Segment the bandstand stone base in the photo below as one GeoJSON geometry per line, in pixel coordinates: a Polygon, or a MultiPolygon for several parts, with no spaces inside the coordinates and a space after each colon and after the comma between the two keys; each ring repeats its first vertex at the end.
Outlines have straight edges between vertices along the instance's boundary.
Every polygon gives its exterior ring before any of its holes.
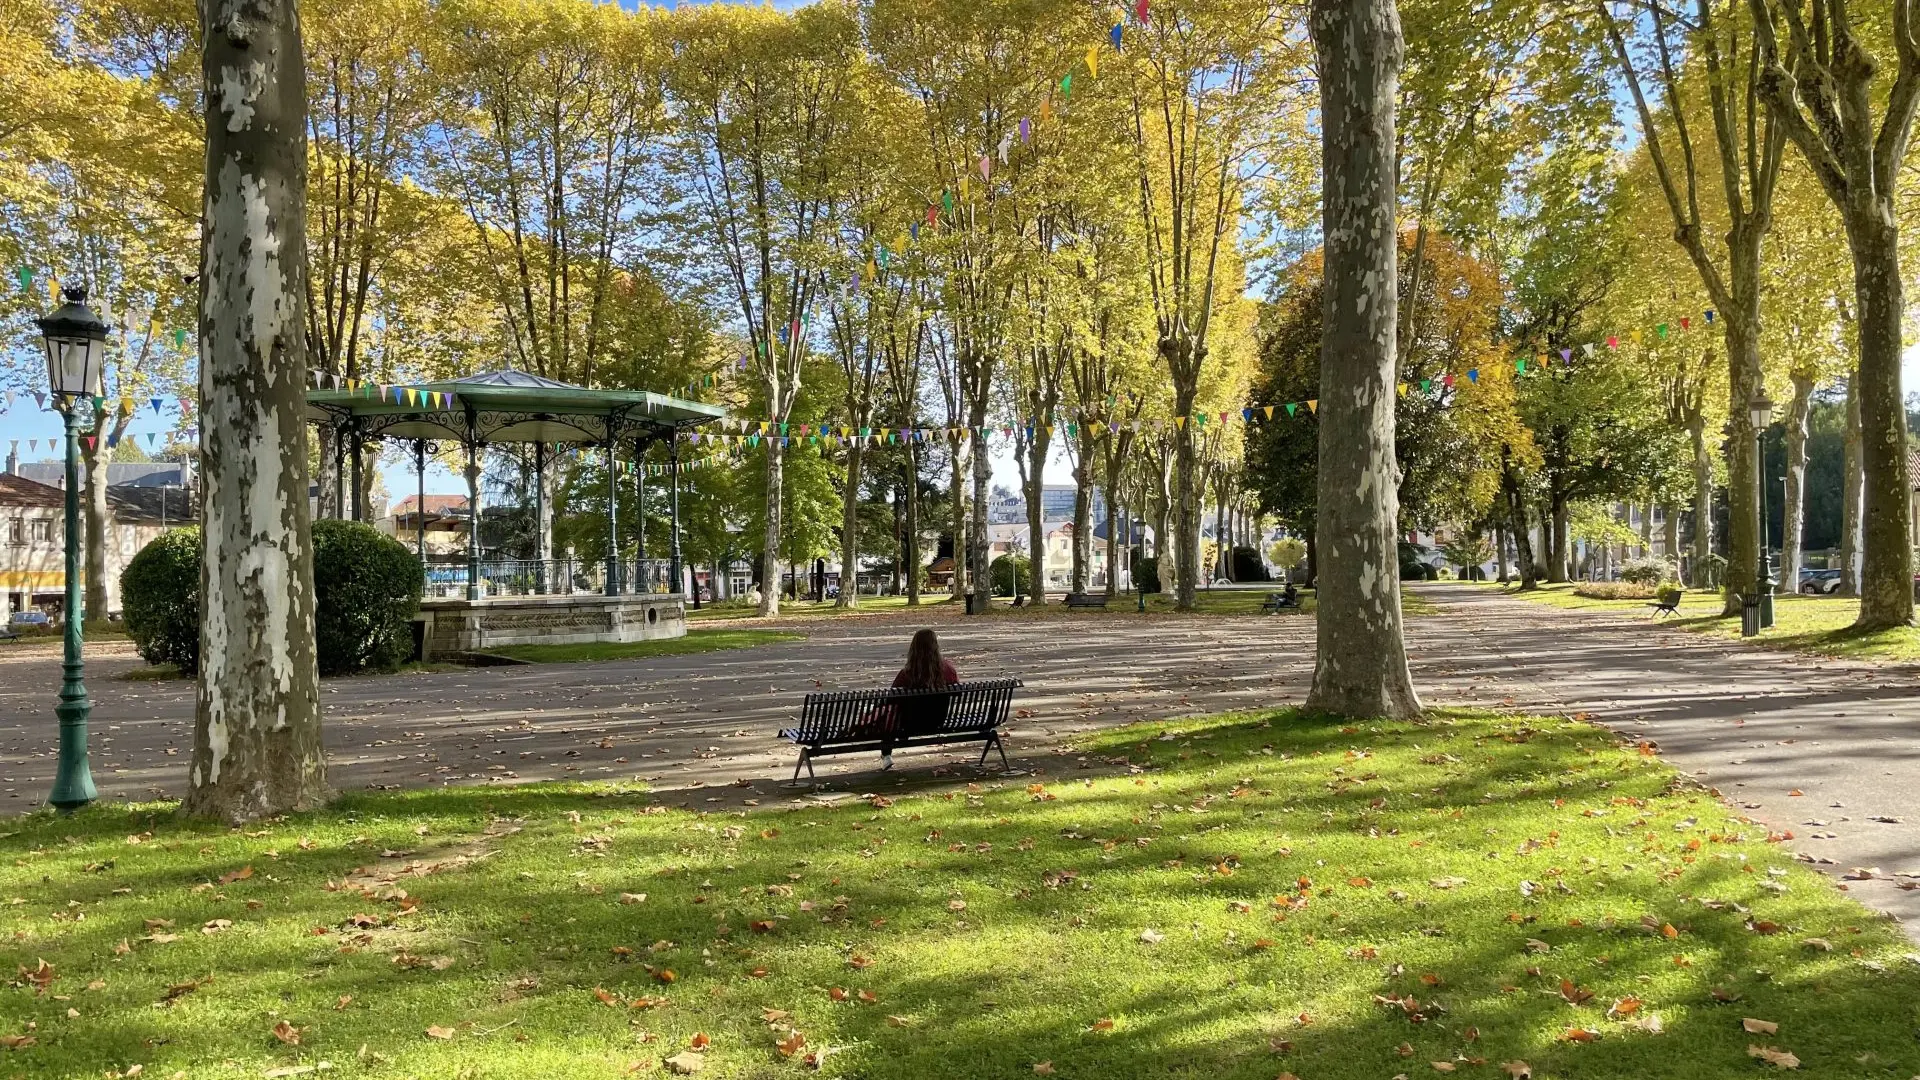
{"type": "Polygon", "coordinates": [[[430,599],[422,601],[416,622],[421,624],[419,660],[434,660],[514,645],[644,641],[682,637],[687,631],[683,597],[669,594],[608,596],[577,594],[560,596],[493,596],[473,603],[464,599],[430,599]]]}

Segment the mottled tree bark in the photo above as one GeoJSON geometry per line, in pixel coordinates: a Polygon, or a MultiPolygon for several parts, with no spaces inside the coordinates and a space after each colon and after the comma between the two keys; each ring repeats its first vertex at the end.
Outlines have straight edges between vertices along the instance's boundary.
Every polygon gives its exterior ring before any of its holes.
{"type": "Polygon", "coordinates": [[[848,582],[857,582],[859,490],[862,478],[864,439],[858,438],[849,446],[845,470],[841,546],[841,587],[834,607],[841,609],[850,609],[857,606],[858,587],[848,587],[848,582]]]}
{"type": "Polygon", "coordinates": [[[969,441],[965,436],[956,441],[951,462],[950,501],[953,561],[954,567],[950,593],[955,600],[961,600],[966,593],[968,580],[967,565],[971,557],[971,549],[967,539],[968,524],[966,472],[969,441]]]}
{"type": "Polygon", "coordinates": [[[904,501],[905,529],[903,558],[907,575],[906,586],[907,604],[912,607],[921,604],[921,580],[923,572],[920,543],[919,466],[916,440],[910,436],[905,447],[905,480],[904,501]]]}
{"type": "Polygon", "coordinates": [[[1901,377],[1903,295],[1893,211],[1890,198],[1884,207],[1850,216],[1848,229],[1852,245],[1858,310],[1862,496],[1860,519],[1863,553],[1860,580],[1861,608],[1855,625],[1865,630],[1912,624],[1914,611],[1911,518],[1911,483],[1908,474],[1908,436],[1901,377]]]}
{"type": "Polygon", "coordinates": [[[1496,523],[1495,528],[1495,545],[1498,575],[1497,581],[1503,585],[1509,582],[1510,574],[1510,567],[1508,553],[1507,530],[1504,525],[1496,523]]]}
{"type": "Polygon", "coordinates": [[[1803,532],[1809,412],[1814,384],[1812,378],[1795,372],[1792,376],[1794,394],[1783,421],[1785,429],[1785,482],[1783,507],[1782,552],[1780,590],[1794,593],[1799,587],[1798,575],[1803,558],[1802,537],[1803,532]]]}
{"type": "Polygon", "coordinates": [[[1571,555],[1569,506],[1565,495],[1556,494],[1549,499],[1548,513],[1542,515],[1542,527],[1548,532],[1544,538],[1548,553],[1547,580],[1551,583],[1563,583],[1568,580],[1571,555]]]}
{"type": "Polygon", "coordinates": [[[207,139],[199,334],[204,529],[201,658],[186,813],[234,822],[314,807],[327,798],[314,645],[312,574],[304,400],[306,101],[299,20],[295,0],[200,0],[207,139]]]}
{"type": "Polygon", "coordinates": [[[101,433],[106,429],[104,424],[96,423],[91,445],[81,441],[80,456],[85,475],[81,495],[83,513],[82,546],[85,576],[84,613],[89,619],[104,620],[110,615],[107,591],[110,571],[108,549],[113,537],[110,505],[107,494],[108,485],[107,466],[110,456],[101,433]]]}
{"type": "Polygon", "coordinates": [[[763,616],[777,615],[779,611],[782,556],[782,534],[784,503],[781,495],[783,480],[783,456],[776,427],[762,440],[766,448],[766,484],[765,529],[762,544],[762,565],[763,585],[758,613],[763,616]]]}
{"type": "Polygon", "coordinates": [[[1321,562],[1318,585],[1316,668],[1307,709],[1350,716],[1415,716],[1422,710],[1406,662],[1397,569],[1397,472],[1394,443],[1397,310],[1397,236],[1395,226],[1395,106],[1403,46],[1394,0],[1313,0],[1309,25],[1318,55],[1323,149],[1324,328],[1322,333],[1317,526],[1321,562]]]}
{"type": "Polygon", "coordinates": [[[1089,588],[1092,548],[1092,493],[1093,487],[1092,456],[1092,435],[1081,425],[1072,436],[1076,451],[1073,472],[1075,484],[1075,499],[1073,513],[1072,559],[1070,572],[1069,591],[1076,594],[1084,594],[1089,588]]]}
{"type": "Polygon", "coordinates": [[[1861,529],[1860,517],[1863,491],[1861,410],[1858,390],[1859,380],[1857,376],[1849,376],[1843,442],[1842,528],[1840,542],[1841,577],[1838,591],[1843,595],[1855,596],[1859,594],[1860,535],[1861,529]]]}
{"type": "Polygon", "coordinates": [[[1915,36],[1920,1],[1886,0],[1880,5],[1850,5],[1831,0],[1775,0],[1749,0],[1763,67],[1756,91],[1830,198],[1845,226],[1854,272],[1858,358],[1856,373],[1862,435],[1862,467],[1860,609],[1854,626],[1865,631],[1912,624],[1914,612],[1911,502],[1905,405],[1901,385],[1903,290],[1899,261],[1897,191],[1920,98],[1920,37],[1915,36]],[[1869,52],[1868,43],[1881,29],[1874,24],[1864,39],[1854,21],[1870,8],[1889,13],[1888,34],[1897,63],[1889,77],[1869,52]],[[1876,119],[1871,99],[1885,87],[1884,113],[1876,119]]]}
{"type": "Polygon", "coordinates": [[[1679,529],[1680,517],[1679,503],[1676,499],[1668,498],[1662,506],[1664,516],[1663,527],[1663,557],[1677,570],[1679,563],[1680,541],[1680,533],[1679,529]]]}
{"type": "Polygon", "coordinates": [[[1712,459],[1702,406],[1697,399],[1689,408],[1687,424],[1691,442],[1694,485],[1691,509],[1692,523],[1692,544],[1689,581],[1693,588],[1709,588],[1714,584],[1712,570],[1712,459]]]}

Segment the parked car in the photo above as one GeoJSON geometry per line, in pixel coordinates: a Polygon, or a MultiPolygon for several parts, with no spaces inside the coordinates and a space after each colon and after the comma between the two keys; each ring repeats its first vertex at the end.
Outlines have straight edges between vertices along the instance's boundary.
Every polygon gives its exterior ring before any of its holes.
{"type": "Polygon", "coordinates": [[[51,625],[51,620],[46,613],[35,610],[26,610],[12,613],[8,624],[10,628],[16,630],[43,628],[51,625]]]}
{"type": "Polygon", "coordinates": [[[1805,594],[1832,594],[1839,588],[1841,581],[1841,571],[1836,569],[1810,569],[1801,571],[1798,591],[1805,594]]]}

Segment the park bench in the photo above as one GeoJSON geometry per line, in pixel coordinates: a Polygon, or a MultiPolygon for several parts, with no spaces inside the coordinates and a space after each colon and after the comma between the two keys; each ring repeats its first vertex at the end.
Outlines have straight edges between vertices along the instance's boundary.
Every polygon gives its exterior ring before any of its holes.
{"type": "Polygon", "coordinates": [[[1682,598],[1682,592],[1677,589],[1660,589],[1657,595],[1657,600],[1647,606],[1654,608],[1653,617],[1657,619],[1664,615],[1677,615],[1678,606],[1682,598]]]}
{"type": "Polygon", "coordinates": [[[961,683],[938,689],[890,689],[812,693],[806,695],[798,726],[778,733],[801,748],[793,779],[797,781],[802,766],[813,778],[812,758],[836,754],[889,751],[902,747],[980,741],[984,743],[980,759],[983,765],[989,752],[997,749],[1006,768],[1008,763],[999,729],[1008,720],[1013,692],[1024,684],[1016,678],[961,683]],[[887,730],[876,730],[875,713],[884,707],[894,710],[896,722],[887,730]]]}
{"type": "Polygon", "coordinates": [[[1103,610],[1107,609],[1107,598],[1105,594],[1077,593],[1068,593],[1065,599],[1066,607],[1070,609],[1081,608],[1103,610]]]}
{"type": "Polygon", "coordinates": [[[1289,601],[1285,594],[1281,592],[1268,593],[1261,609],[1262,613],[1277,613],[1283,610],[1298,608],[1298,601],[1289,601]]]}

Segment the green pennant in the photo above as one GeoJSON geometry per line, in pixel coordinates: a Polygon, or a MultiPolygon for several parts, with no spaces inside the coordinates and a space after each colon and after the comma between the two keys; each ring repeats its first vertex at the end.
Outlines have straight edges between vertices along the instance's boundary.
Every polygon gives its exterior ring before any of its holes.
{"type": "Polygon", "coordinates": [[[1515,368],[1517,373],[1522,374],[1526,374],[1526,359],[1523,357],[1515,360],[1515,368]]]}
{"type": "Polygon", "coordinates": [[[942,202],[946,213],[950,216],[953,212],[954,206],[952,192],[943,189],[942,196],[942,202]]]}
{"type": "Polygon", "coordinates": [[[1063,76],[1060,84],[1064,97],[1070,98],[1072,81],[1072,73],[1070,72],[1063,76]]]}
{"type": "Polygon", "coordinates": [[[1431,379],[1422,379],[1420,385],[1422,393],[1431,393],[1431,379]]]}
{"type": "Polygon", "coordinates": [[[1656,330],[1659,337],[1664,340],[1668,337],[1669,329],[1669,325],[1665,323],[1657,324],[1656,330]]]}
{"type": "Polygon", "coordinates": [[[1285,408],[1287,413],[1290,417],[1295,415],[1297,411],[1297,403],[1286,403],[1285,408]]]}
{"type": "Polygon", "coordinates": [[[33,272],[31,268],[22,264],[16,270],[16,277],[20,285],[23,290],[30,290],[32,286],[33,272]]]}

